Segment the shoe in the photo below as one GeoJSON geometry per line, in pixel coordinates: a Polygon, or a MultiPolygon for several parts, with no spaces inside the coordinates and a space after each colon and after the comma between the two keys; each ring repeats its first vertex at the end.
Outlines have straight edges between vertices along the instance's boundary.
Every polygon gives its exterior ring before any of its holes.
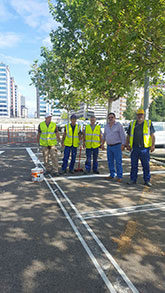
{"type": "Polygon", "coordinates": [[[85,170],[84,173],[84,175],[86,175],[90,174],[90,171],[85,170]]]}
{"type": "Polygon", "coordinates": [[[122,181],[122,179],[121,178],[117,178],[117,182],[121,183],[122,181]]]}
{"type": "Polygon", "coordinates": [[[126,183],[129,185],[135,185],[137,183],[135,181],[131,180],[130,181],[126,183]]]}
{"type": "Polygon", "coordinates": [[[149,182],[144,182],[144,186],[145,185],[149,187],[151,187],[153,185],[149,182]]]}
{"type": "Polygon", "coordinates": [[[113,180],[114,178],[115,177],[109,176],[108,175],[107,179],[113,180]]]}
{"type": "Polygon", "coordinates": [[[62,170],[61,169],[60,174],[64,174],[67,173],[66,168],[65,170],[62,170]]]}
{"type": "Polygon", "coordinates": [[[93,171],[94,174],[99,174],[101,173],[97,170],[98,171],[93,171]]]}
{"type": "Polygon", "coordinates": [[[71,174],[74,174],[74,170],[69,170],[70,175],[71,174]]]}
{"type": "Polygon", "coordinates": [[[50,174],[54,177],[60,176],[60,173],[58,172],[53,172],[50,174]]]}

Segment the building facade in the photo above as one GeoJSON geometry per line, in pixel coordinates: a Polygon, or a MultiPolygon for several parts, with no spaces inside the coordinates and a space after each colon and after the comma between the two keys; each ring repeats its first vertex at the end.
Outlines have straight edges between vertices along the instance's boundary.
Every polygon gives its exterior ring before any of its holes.
{"type": "Polygon", "coordinates": [[[10,72],[8,66],[2,63],[0,63],[0,116],[3,117],[10,117],[10,72]]]}
{"type": "Polygon", "coordinates": [[[36,92],[37,102],[37,113],[36,118],[42,118],[42,117],[44,118],[46,113],[52,113],[53,117],[56,119],[60,118],[61,116],[61,110],[57,109],[56,105],[58,102],[58,100],[52,101],[49,102],[45,101],[45,97],[44,96],[40,96],[37,88],[36,92]]]}

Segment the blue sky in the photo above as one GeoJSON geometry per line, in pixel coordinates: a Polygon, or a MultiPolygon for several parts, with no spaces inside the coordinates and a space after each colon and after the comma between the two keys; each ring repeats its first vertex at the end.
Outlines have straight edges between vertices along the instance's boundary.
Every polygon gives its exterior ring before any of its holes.
{"type": "Polygon", "coordinates": [[[28,107],[30,116],[32,116],[36,109],[36,94],[34,86],[29,86],[31,81],[28,72],[34,60],[40,58],[40,50],[41,46],[49,47],[50,43],[49,34],[52,28],[55,29],[57,25],[49,13],[47,0],[0,0],[0,62],[2,62],[9,66],[11,74],[19,88],[19,90],[26,98],[26,106],[28,107]]]}

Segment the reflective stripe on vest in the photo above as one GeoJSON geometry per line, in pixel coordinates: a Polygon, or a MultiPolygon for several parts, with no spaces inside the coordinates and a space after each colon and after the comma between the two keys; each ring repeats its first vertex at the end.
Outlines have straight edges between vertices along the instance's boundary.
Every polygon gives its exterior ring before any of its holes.
{"type": "Polygon", "coordinates": [[[96,125],[93,131],[92,130],[91,125],[86,125],[85,130],[85,140],[86,148],[98,148],[100,145],[100,138],[101,130],[100,125],[96,125]]]}
{"type": "Polygon", "coordinates": [[[53,146],[57,144],[56,133],[55,134],[56,127],[56,123],[52,122],[51,121],[48,127],[47,126],[45,121],[44,121],[40,123],[40,128],[41,132],[40,137],[40,145],[43,146],[47,147],[48,146],[53,146]]]}
{"type": "Polygon", "coordinates": [[[70,146],[74,145],[72,146],[77,147],[79,146],[79,136],[78,134],[80,130],[80,128],[77,124],[75,125],[74,134],[72,128],[70,124],[67,124],[66,127],[66,136],[64,141],[64,145],[66,146],[70,146]],[[73,138],[73,143],[72,141],[73,138]]]}
{"type": "MultiPolygon", "coordinates": [[[[147,121],[148,120],[144,120],[143,129],[143,137],[144,147],[147,148],[152,146],[152,141],[150,133],[151,120],[147,121]]],[[[134,136],[134,131],[136,123],[136,120],[135,120],[130,123],[131,128],[130,135],[130,146],[132,149],[134,136]]]]}

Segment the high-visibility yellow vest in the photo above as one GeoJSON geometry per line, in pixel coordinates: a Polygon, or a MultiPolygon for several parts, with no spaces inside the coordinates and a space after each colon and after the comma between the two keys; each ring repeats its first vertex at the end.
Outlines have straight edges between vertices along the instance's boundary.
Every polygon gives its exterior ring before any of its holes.
{"type": "Polygon", "coordinates": [[[91,125],[86,125],[85,130],[85,140],[86,148],[98,148],[100,145],[100,138],[101,130],[100,125],[96,125],[93,131],[92,130],[91,125]]]}
{"type": "Polygon", "coordinates": [[[80,128],[77,123],[75,126],[74,133],[73,132],[72,128],[70,124],[68,124],[64,127],[66,127],[66,134],[64,142],[65,147],[66,146],[70,146],[74,145],[72,146],[77,147],[79,146],[79,134],[80,128]]]}
{"type": "Polygon", "coordinates": [[[48,146],[53,146],[57,144],[56,133],[55,134],[56,127],[56,123],[52,122],[51,121],[48,127],[47,126],[45,121],[44,121],[40,123],[40,128],[41,132],[40,137],[40,145],[43,146],[47,147],[48,146]]]}
{"type": "MultiPolygon", "coordinates": [[[[152,141],[150,133],[151,120],[147,121],[149,120],[144,120],[143,129],[143,135],[144,147],[147,148],[152,146],[152,141]]],[[[130,147],[132,148],[133,145],[134,131],[136,123],[136,120],[135,120],[130,123],[131,128],[130,135],[130,147]]]]}

